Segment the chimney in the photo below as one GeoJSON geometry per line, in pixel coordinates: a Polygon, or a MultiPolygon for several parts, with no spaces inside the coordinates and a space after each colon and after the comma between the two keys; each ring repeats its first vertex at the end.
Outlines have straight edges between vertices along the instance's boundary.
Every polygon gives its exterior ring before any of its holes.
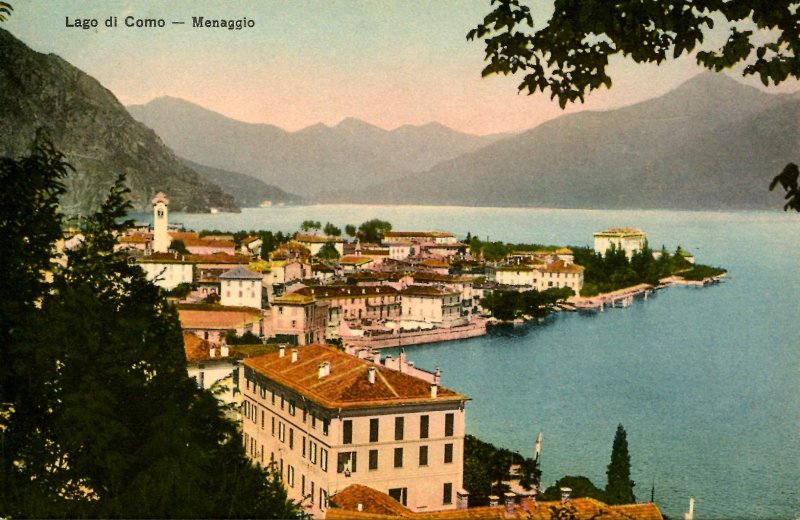
{"type": "Polygon", "coordinates": [[[438,385],[435,384],[431,384],[430,388],[431,394],[431,398],[433,399],[437,398],[438,392],[438,385]]]}
{"type": "Polygon", "coordinates": [[[296,363],[298,360],[298,350],[296,349],[292,349],[291,354],[291,361],[292,363],[296,363]]]}
{"type": "Polygon", "coordinates": [[[374,384],[375,383],[376,373],[376,368],[372,366],[371,366],[369,367],[368,368],[368,379],[370,384],[374,384]]]}
{"type": "Polygon", "coordinates": [[[460,510],[463,509],[467,509],[469,506],[469,492],[463,489],[456,492],[456,509],[460,510]]]}
{"type": "Polygon", "coordinates": [[[570,497],[572,489],[567,487],[562,487],[560,488],[561,494],[561,503],[564,504],[570,501],[570,497]]]}
{"type": "Polygon", "coordinates": [[[281,358],[285,356],[285,347],[284,345],[280,345],[279,350],[279,358],[281,358]]]}
{"type": "Polygon", "coordinates": [[[512,492],[508,492],[504,494],[505,510],[505,516],[513,516],[515,507],[515,494],[512,492]]]}
{"type": "Polygon", "coordinates": [[[375,364],[381,364],[381,355],[379,350],[374,350],[370,353],[372,354],[372,359],[375,364]]]}
{"type": "Polygon", "coordinates": [[[215,358],[216,356],[216,349],[215,347],[211,347],[209,351],[209,357],[211,358],[215,358]]]}
{"type": "Polygon", "coordinates": [[[499,496],[493,495],[491,495],[487,498],[489,498],[489,507],[490,507],[494,508],[499,507],[499,496]]]}
{"type": "Polygon", "coordinates": [[[363,510],[363,505],[362,503],[358,503],[357,506],[357,511],[362,512],[363,510]]]}
{"type": "Polygon", "coordinates": [[[326,361],[321,363],[320,363],[318,367],[318,376],[320,379],[330,374],[330,362],[326,361]]]}
{"type": "Polygon", "coordinates": [[[221,351],[220,357],[228,357],[229,355],[229,349],[227,345],[225,344],[224,343],[221,347],[220,351],[221,351]]]}
{"type": "Polygon", "coordinates": [[[440,367],[437,366],[435,370],[434,377],[434,384],[438,385],[440,382],[441,371],[440,367]]]}

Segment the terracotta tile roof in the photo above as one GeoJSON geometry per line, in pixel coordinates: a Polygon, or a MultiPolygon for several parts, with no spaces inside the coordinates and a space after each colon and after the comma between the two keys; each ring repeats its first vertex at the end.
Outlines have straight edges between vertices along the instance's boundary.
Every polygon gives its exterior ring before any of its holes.
{"type": "Polygon", "coordinates": [[[610,228],[605,230],[601,232],[594,233],[594,236],[603,235],[612,235],[616,236],[621,235],[644,235],[645,233],[641,230],[636,228],[626,227],[619,227],[617,228],[610,228]]]}
{"type": "Polygon", "coordinates": [[[377,296],[394,296],[398,294],[397,290],[390,286],[362,286],[334,285],[327,285],[316,287],[305,287],[294,292],[291,294],[300,294],[322,300],[344,298],[369,298],[377,296]]]}
{"type": "Polygon", "coordinates": [[[557,250],[556,249],[555,254],[562,255],[570,255],[575,253],[570,249],[568,248],[561,248],[557,250]]]}
{"type": "Polygon", "coordinates": [[[452,233],[447,232],[427,231],[392,231],[384,233],[384,238],[388,237],[395,238],[405,237],[422,238],[431,238],[454,237],[452,233]]]}
{"type": "Polygon", "coordinates": [[[119,243],[146,243],[151,242],[152,238],[146,236],[140,235],[130,235],[128,236],[124,236],[119,238],[119,243]]]}
{"type": "Polygon", "coordinates": [[[174,240],[181,240],[186,247],[195,246],[227,248],[234,248],[234,243],[230,240],[226,240],[218,238],[201,238],[197,232],[169,232],[170,237],[174,240]]]}
{"type": "Polygon", "coordinates": [[[343,242],[343,239],[331,236],[323,235],[318,235],[298,233],[295,235],[295,239],[297,242],[314,243],[330,243],[343,242]]]}
{"type": "Polygon", "coordinates": [[[232,255],[221,252],[203,255],[187,255],[187,259],[197,264],[249,264],[251,258],[246,255],[232,255]]]}
{"type": "Polygon", "coordinates": [[[191,255],[183,255],[172,253],[153,253],[150,255],[136,259],[137,263],[173,263],[189,264],[194,263],[190,258],[191,255]]]}
{"type": "Polygon", "coordinates": [[[211,348],[211,344],[192,333],[184,331],[183,334],[184,344],[184,348],[187,362],[192,363],[197,363],[209,359],[209,349],[211,348]]]}
{"type": "Polygon", "coordinates": [[[467,400],[465,396],[447,388],[439,386],[437,398],[431,398],[430,384],[424,380],[377,365],[327,346],[319,345],[298,347],[298,361],[292,364],[290,356],[279,357],[277,352],[247,359],[245,365],[274,381],[301,394],[307,398],[328,409],[343,408],[366,408],[417,403],[426,403],[467,400]],[[330,362],[330,374],[319,379],[318,367],[323,362],[330,362]],[[373,366],[377,370],[375,383],[368,383],[368,368],[373,366]]]}
{"type": "Polygon", "coordinates": [[[254,272],[240,265],[239,265],[224,273],[219,276],[220,279],[230,279],[253,280],[262,280],[262,275],[254,272]]]}
{"type": "Polygon", "coordinates": [[[312,296],[304,294],[297,292],[292,293],[283,295],[275,298],[273,303],[278,305],[282,304],[306,304],[314,302],[315,298],[312,296]]]}
{"type": "MultiPolygon", "coordinates": [[[[347,487],[330,498],[337,505],[326,512],[326,520],[351,519],[370,519],[407,518],[425,520],[476,519],[506,519],[510,518],[540,520],[551,520],[550,506],[560,506],[559,501],[539,502],[534,510],[529,514],[516,503],[513,515],[506,515],[503,503],[496,507],[478,507],[459,510],[455,509],[442,511],[420,512],[413,512],[384,493],[362,485],[355,484],[347,487]],[[358,504],[362,504],[362,511],[358,512],[358,504]]],[[[574,507],[576,520],[663,520],[660,510],[653,503],[611,506],[590,498],[577,498],[570,501],[574,507]]]]}
{"type": "Polygon", "coordinates": [[[344,256],[339,259],[339,263],[343,265],[362,265],[373,261],[371,258],[362,256],[352,255],[354,256],[344,256]]]}
{"type": "Polygon", "coordinates": [[[512,272],[518,271],[523,272],[535,271],[535,268],[533,266],[525,264],[514,264],[512,265],[504,265],[495,267],[495,271],[512,272]]]}
{"type": "Polygon", "coordinates": [[[451,296],[460,294],[459,292],[448,288],[437,287],[431,286],[411,285],[401,291],[402,295],[434,296],[451,296]]]}
{"type": "Polygon", "coordinates": [[[449,268],[450,264],[446,260],[430,258],[430,259],[423,260],[420,264],[427,267],[440,268],[449,268]]]}
{"type": "Polygon", "coordinates": [[[244,238],[243,238],[240,243],[245,246],[260,239],[259,237],[249,236],[244,238]]]}
{"type": "Polygon", "coordinates": [[[576,264],[568,264],[562,260],[558,260],[547,265],[541,271],[549,272],[572,273],[579,273],[584,271],[586,269],[584,267],[576,264]]]}
{"type": "Polygon", "coordinates": [[[249,324],[253,324],[262,320],[262,310],[248,307],[198,305],[194,306],[186,305],[179,305],[177,310],[182,329],[223,330],[236,329],[249,324]]]}

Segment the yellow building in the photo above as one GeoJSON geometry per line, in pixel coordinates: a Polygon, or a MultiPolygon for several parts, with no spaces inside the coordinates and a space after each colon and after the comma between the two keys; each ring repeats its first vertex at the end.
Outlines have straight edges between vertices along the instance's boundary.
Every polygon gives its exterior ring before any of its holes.
{"type": "Polygon", "coordinates": [[[265,465],[273,461],[281,474],[290,498],[301,501],[308,513],[323,518],[328,508],[328,497],[354,484],[362,484],[388,495],[412,511],[432,511],[455,509],[456,494],[463,486],[463,446],[465,430],[465,396],[446,388],[382,366],[377,360],[360,359],[327,346],[311,345],[246,359],[244,363],[243,408],[243,433],[245,448],[251,458],[265,465]]]}

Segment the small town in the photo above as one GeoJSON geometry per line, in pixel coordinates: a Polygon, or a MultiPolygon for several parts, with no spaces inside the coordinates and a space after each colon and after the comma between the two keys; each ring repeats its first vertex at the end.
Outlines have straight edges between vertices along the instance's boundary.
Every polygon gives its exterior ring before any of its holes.
{"type": "MultiPolygon", "coordinates": [[[[391,231],[391,224],[377,220],[361,225],[361,236],[372,235],[372,243],[343,239],[339,228],[310,221],[264,256],[261,237],[187,231],[169,223],[169,196],[159,192],[152,200],[152,223],[139,224],[118,235],[115,250],[128,255],[175,304],[183,333],[188,371],[200,389],[222,389],[217,394],[240,426],[244,449],[253,462],[276,470],[289,495],[313,518],[461,518],[469,508],[469,518],[550,518],[550,502],[542,501],[536,483],[520,486],[520,468],[511,467],[505,494],[483,497],[474,504],[464,486],[464,455],[469,397],[440,384],[442,367],[420,368],[407,358],[406,347],[483,336],[493,326],[517,326],[555,311],[602,311],[607,307],[628,306],[636,295],[645,297],[658,287],[642,284],[582,298],[585,268],[575,263],[571,248],[551,246],[538,250],[513,250],[492,261],[470,255],[469,244],[446,231],[391,231]],[[528,293],[552,295],[499,320],[492,312],[492,295],[528,293]],[[400,349],[396,356],[381,354],[384,348],[400,349]]],[[[591,498],[570,498],[571,488],[561,487],[559,504],[571,503],[579,519],[601,514],[609,518],[663,518],[654,503],[608,505],[591,498]]],[[[614,228],[594,233],[594,251],[600,256],[616,252],[629,260],[646,248],[646,233],[634,228],[614,228]]],[[[671,276],[658,285],[710,283],[725,275],[722,269],[697,282],[681,270],[687,278],[671,276]]],[[[83,240],[79,232],[67,238],[62,247],[74,247],[83,240]]],[[[684,266],[694,268],[694,257],[679,251],[684,266]]]]}

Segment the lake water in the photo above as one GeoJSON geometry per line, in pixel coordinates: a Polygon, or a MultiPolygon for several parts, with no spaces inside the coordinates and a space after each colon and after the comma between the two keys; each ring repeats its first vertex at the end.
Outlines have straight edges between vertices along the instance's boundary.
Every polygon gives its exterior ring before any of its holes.
{"type": "Polygon", "coordinates": [[[463,237],[469,231],[483,239],[568,245],[591,245],[593,232],[609,227],[628,226],[644,228],[653,247],[683,248],[695,254],[699,262],[727,268],[731,272],[722,284],[701,288],[670,287],[627,308],[592,314],[562,313],[542,323],[470,340],[408,348],[408,357],[424,368],[442,367],[444,384],[472,397],[467,409],[467,431],[494,444],[531,454],[538,431],[543,431],[543,484],[549,485],[563,475],[585,475],[602,489],[616,426],[621,423],[627,431],[637,500],[648,501],[654,484],[656,501],[667,516],[681,519],[691,496],[695,498],[695,518],[797,518],[800,514],[800,349],[798,338],[800,314],[800,215],[777,212],[734,212],[612,211],[393,206],[322,206],[246,209],[241,214],[175,215],[170,218],[192,229],[263,229],[295,231],[303,220],[330,221],[341,227],[378,217],[393,223],[395,230],[449,230],[463,237]]]}

